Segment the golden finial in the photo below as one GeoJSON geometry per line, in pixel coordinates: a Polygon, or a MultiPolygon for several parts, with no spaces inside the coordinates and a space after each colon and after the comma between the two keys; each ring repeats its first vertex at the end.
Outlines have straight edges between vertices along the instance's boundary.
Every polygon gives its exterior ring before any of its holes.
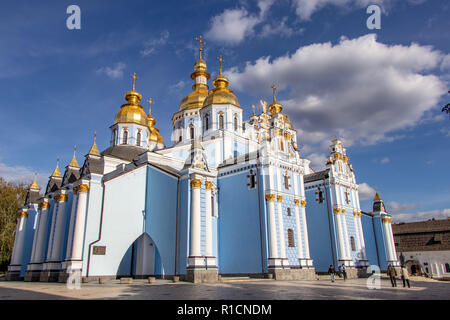
{"type": "Polygon", "coordinates": [[[220,67],[220,71],[219,75],[222,75],[222,65],[224,62],[223,58],[221,57],[223,56],[221,56],[216,59],[219,61],[220,67]]]}
{"type": "Polygon", "coordinates": [[[30,187],[30,190],[38,190],[39,192],[40,188],[37,183],[36,179],[37,175],[37,174],[35,171],[34,180],[30,187]]]}
{"type": "Polygon", "coordinates": [[[149,104],[149,115],[151,115],[151,105],[154,103],[152,99],[150,97],[147,101],[149,104]]]}
{"type": "Polygon", "coordinates": [[[92,146],[91,147],[89,153],[88,151],[88,155],[92,155],[100,157],[101,155],[97,147],[96,142],[96,132],[94,132],[94,141],[92,146]]]}
{"type": "Polygon", "coordinates": [[[274,84],[270,87],[273,89],[273,98],[275,102],[276,100],[276,89],[277,89],[275,85],[274,84]]]}
{"type": "Polygon", "coordinates": [[[56,167],[53,172],[51,176],[52,177],[56,177],[60,178],[62,177],[59,169],[59,161],[60,159],[61,158],[57,157],[57,163],[56,167]]]}
{"type": "Polygon", "coordinates": [[[138,79],[138,78],[134,72],[133,75],[130,75],[131,78],[133,78],[133,84],[132,91],[135,91],[135,80],[138,79]]]}
{"type": "Polygon", "coordinates": [[[195,38],[196,42],[197,40],[199,44],[199,47],[200,59],[202,59],[202,45],[203,45],[207,44],[203,41],[201,34],[200,36],[195,38]]]}
{"type": "Polygon", "coordinates": [[[79,168],[79,166],[77,162],[75,154],[76,152],[76,144],[74,147],[73,157],[70,163],[69,162],[69,167],[79,168]]]}

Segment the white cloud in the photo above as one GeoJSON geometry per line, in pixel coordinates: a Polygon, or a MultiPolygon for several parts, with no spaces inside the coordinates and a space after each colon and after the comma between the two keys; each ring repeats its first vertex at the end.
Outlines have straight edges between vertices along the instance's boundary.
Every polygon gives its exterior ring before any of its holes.
{"type": "Polygon", "coordinates": [[[408,46],[400,45],[388,45],[378,42],[374,33],[353,39],[341,38],[340,42],[334,45],[330,42],[314,44],[298,48],[296,52],[273,59],[265,56],[247,64],[242,71],[235,68],[225,71],[233,89],[252,94],[257,99],[271,95],[270,84],[275,83],[286,99],[277,99],[284,105],[284,109],[298,131],[300,141],[308,146],[311,153],[325,152],[334,130],[338,131],[339,136],[347,147],[357,143],[364,145],[374,144],[383,141],[391,141],[405,137],[394,131],[412,127],[418,124],[426,112],[436,107],[441,96],[446,93],[446,84],[430,72],[440,66],[444,54],[428,46],[421,46],[414,43],[408,46]]]}
{"type": "Polygon", "coordinates": [[[159,37],[148,40],[144,42],[144,47],[140,52],[142,56],[147,56],[157,51],[158,48],[164,45],[168,42],[169,37],[169,33],[167,30],[163,30],[165,31],[162,31],[159,37]]]}
{"type": "Polygon", "coordinates": [[[289,37],[295,34],[301,34],[303,33],[305,29],[301,28],[297,30],[295,30],[287,25],[287,17],[285,17],[280,20],[272,24],[266,24],[263,26],[259,35],[262,38],[277,35],[275,36],[284,37],[289,37]]]}
{"type": "Polygon", "coordinates": [[[48,181],[48,177],[50,174],[41,173],[35,172],[32,168],[23,166],[9,166],[2,162],[0,162],[0,177],[4,178],[7,181],[19,183],[31,184],[35,176],[35,173],[37,173],[36,178],[37,182],[41,189],[42,192],[45,187],[48,181]]]}
{"type": "Polygon", "coordinates": [[[369,200],[373,200],[374,197],[376,192],[375,189],[366,183],[362,183],[358,185],[359,197],[360,201],[369,200]]]}
{"type": "Polygon", "coordinates": [[[444,58],[441,64],[441,67],[440,67],[442,71],[449,70],[450,70],[450,54],[447,54],[444,58]]]}
{"type": "Polygon", "coordinates": [[[246,9],[239,8],[237,9],[227,9],[221,14],[212,18],[211,21],[211,28],[206,34],[206,38],[219,42],[224,42],[231,45],[241,43],[247,35],[253,34],[255,25],[260,22],[257,16],[250,15],[246,9]]]}
{"type": "Polygon", "coordinates": [[[390,213],[392,213],[408,211],[412,210],[418,207],[418,204],[403,204],[395,201],[391,201],[386,204],[387,210],[390,213]]]}
{"type": "Polygon", "coordinates": [[[445,135],[443,136],[450,137],[450,128],[443,128],[439,131],[443,134],[445,135]]]}
{"type": "Polygon", "coordinates": [[[100,74],[104,74],[111,78],[112,79],[118,79],[123,77],[123,72],[126,66],[123,62],[118,62],[112,67],[102,67],[96,70],[97,73],[100,74]]]}
{"type": "Polygon", "coordinates": [[[385,164],[390,162],[390,159],[387,157],[385,157],[380,160],[380,164],[385,164]]]}
{"type": "MultiPolygon", "coordinates": [[[[256,26],[266,21],[267,13],[276,0],[259,0],[257,3],[259,10],[259,14],[253,14],[243,7],[225,10],[220,14],[211,18],[210,23],[210,29],[205,33],[206,38],[210,39],[217,42],[222,42],[232,46],[241,43],[245,38],[254,34],[256,26]]],[[[293,31],[284,23],[282,27],[276,24],[276,27],[283,35],[292,34],[293,31]]],[[[271,34],[271,27],[268,25],[264,26],[262,36],[271,34]]]]}
{"type": "MultiPolygon", "coordinates": [[[[370,5],[379,5],[384,13],[388,12],[394,4],[396,2],[400,2],[400,0],[293,0],[293,5],[296,9],[296,13],[300,18],[302,20],[309,20],[314,13],[328,6],[332,6],[349,10],[355,8],[366,8],[370,5]]],[[[408,2],[414,5],[421,4],[427,0],[408,0],[408,2]]]]}
{"type": "Polygon", "coordinates": [[[402,222],[412,222],[425,221],[433,218],[437,220],[442,219],[448,219],[450,216],[450,208],[445,209],[429,211],[423,212],[411,213],[393,214],[392,217],[393,222],[397,223],[402,222]]]}

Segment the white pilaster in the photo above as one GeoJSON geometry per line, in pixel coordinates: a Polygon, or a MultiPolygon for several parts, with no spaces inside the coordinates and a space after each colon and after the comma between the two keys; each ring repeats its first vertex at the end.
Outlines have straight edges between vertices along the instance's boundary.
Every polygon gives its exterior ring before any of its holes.
{"type": "Polygon", "coordinates": [[[87,201],[87,197],[89,189],[89,185],[85,184],[77,186],[77,201],[75,218],[74,223],[73,239],[72,243],[71,254],[71,260],[81,260],[82,256],[84,236],[85,223],[86,215],[87,201]]]}
{"type": "Polygon", "coordinates": [[[206,238],[206,243],[205,254],[208,258],[213,256],[212,247],[212,204],[211,199],[212,193],[211,195],[212,182],[210,181],[206,181],[205,192],[205,204],[206,214],[205,218],[206,238]]]}
{"type": "Polygon", "coordinates": [[[192,179],[191,182],[192,204],[191,211],[191,228],[190,251],[190,256],[197,257],[201,256],[201,241],[200,243],[201,235],[200,237],[201,231],[201,223],[200,200],[200,188],[202,183],[200,179],[192,179]]]}
{"type": "Polygon", "coordinates": [[[47,229],[49,209],[50,205],[47,201],[46,198],[43,203],[42,201],[39,220],[39,225],[37,230],[36,249],[34,257],[34,263],[41,263],[45,261],[44,253],[45,241],[45,237],[48,231],[47,229]]]}

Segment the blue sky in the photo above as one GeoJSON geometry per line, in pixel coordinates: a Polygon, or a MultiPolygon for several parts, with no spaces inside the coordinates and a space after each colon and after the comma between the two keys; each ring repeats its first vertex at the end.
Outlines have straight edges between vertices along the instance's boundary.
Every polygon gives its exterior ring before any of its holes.
{"type": "Polygon", "coordinates": [[[275,83],[280,89],[278,97],[298,131],[302,155],[311,160],[314,168],[319,169],[324,166],[327,147],[335,130],[343,140],[361,186],[362,209],[370,211],[370,200],[376,187],[398,221],[450,217],[450,171],[448,167],[450,155],[450,117],[440,112],[441,106],[449,102],[450,76],[450,4],[445,0],[325,0],[161,1],[126,0],[118,1],[3,1],[0,5],[0,85],[1,107],[0,175],[14,181],[32,181],[34,171],[38,173],[38,181],[43,186],[55,166],[57,156],[61,158],[60,168],[68,164],[77,144],[77,158],[80,165],[93,140],[93,132],[97,131],[97,144],[102,151],[109,146],[109,129],[131,83],[129,75],[135,72],[139,76],[135,87],[146,99],[153,98],[152,113],[167,145],[170,145],[171,115],[178,110],[180,100],[191,91],[190,74],[198,53],[195,37],[201,34],[206,40],[204,56],[213,77],[218,71],[217,55],[225,59],[224,70],[247,116],[251,113],[251,104],[259,105],[259,99],[271,100],[270,84],[275,83]],[[366,29],[368,4],[378,4],[382,9],[381,30],[366,29]],[[81,9],[81,30],[68,30],[66,7],[76,3],[81,9]]]}

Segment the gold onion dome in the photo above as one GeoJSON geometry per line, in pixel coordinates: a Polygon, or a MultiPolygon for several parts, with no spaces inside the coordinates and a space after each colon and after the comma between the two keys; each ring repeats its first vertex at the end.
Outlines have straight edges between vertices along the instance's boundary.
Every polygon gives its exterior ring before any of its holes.
{"type": "Polygon", "coordinates": [[[203,106],[214,104],[230,104],[235,106],[240,107],[240,104],[233,91],[227,88],[229,85],[229,81],[222,73],[222,66],[223,60],[221,56],[218,59],[220,63],[220,71],[218,76],[214,79],[213,83],[214,87],[206,98],[204,102],[203,106]]]}
{"type": "Polygon", "coordinates": [[[382,200],[377,191],[376,194],[374,198],[374,201],[381,201],[382,200]]]}
{"type": "Polygon", "coordinates": [[[275,85],[272,85],[273,93],[273,101],[271,105],[269,107],[269,112],[272,114],[277,114],[281,112],[283,108],[281,104],[279,104],[276,100],[276,89],[275,85]]]}
{"type": "Polygon", "coordinates": [[[180,111],[190,109],[201,108],[205,99],[208,95],[209,88],[207,84],[196,81],[197,78],[202,76],[206,78],[206,81],[210,79],[210,75],[207,71],[207,66],[206,62],[202,58],[202,45],[205,44],[201,36],[198,38],[194,38],[200,43],[199,53],[200,51],[199,58],[194,65],[194,71],[191,75],[191,79],[195,81],[195,83],[192,87],[193,92],[183,98],[180,103],[180,111]]]}
{"type": "Polygon", "coordinates": [[[150,99],[146,101],[149,103],[149,112],[147,117],[147,121],[148,127],[150,130],[149,140],[155,142],[164,144],[163,139],[159,132],[159,130],[154,127],[155,122],[156,124],[156,120],[151,114],[151,105],[153,102],[151,98],[150,99]]]}
{"type": "Polygon", "coordinates": [[[135,91],[135,79],[137,78],[134,73],[131,77],[133,78],[133,86],[132,90],[127,92],[125,95],[125,99],[129,103],[123,104],[117,114],[116,114],[114,123],[134,123],[139,124],[144,126],[148,126],[147,114],[145,112],[143,107],[138,103],[142,100],[142,95],[135,91]]]}

